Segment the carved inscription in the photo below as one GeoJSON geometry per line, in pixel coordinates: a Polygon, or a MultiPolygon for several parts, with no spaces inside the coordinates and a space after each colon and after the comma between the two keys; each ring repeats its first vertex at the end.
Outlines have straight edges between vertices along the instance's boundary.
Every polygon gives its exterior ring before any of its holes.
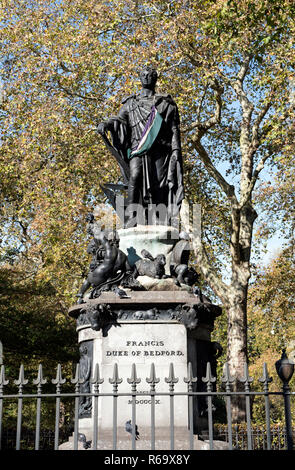
{"type": "MultiPolygon", "coordinates": [[[[138,397],[135,401],[136,404],[151,404],[151,398],[150,398],[147,396],[146,396],[142,398],[138,397]]],[[[154,399],[155,405],[157,404],[161,404],[161,400],[159,399],[154,399]]],[[[148,394],[148,392],[141,391],[137,391],[138,394],[148,394]]],[[[132,404],[132,399],[128,400],[128,404],[132,404]]]]}
{"type": "Polygon", "coordinates": [[[106,350],[106,356],[119,357],[127,356],[128,357],[155,357],[164,356],[175,357],[184,356],[184,352],[179,350],[157,349],[152,349],[152,348],[165,347],[164,341],[126,341],[126,347],[131,348],[128,350],[106,350]],[[145,348],[143,349],[137,349],[141,347],[145,348]],[[151,348],[147,349],[146,348],[151,348]]]}
{"type": "MultiPolygon", "coordinates": [[[[139,399],[135,400],[135,403],[138,404],[151,404],[151,399],[139,399]]],[[[161,401],[159,399],[155,399],[155,404],[161,404],[161,401]]],[[[128,400],[128,404],[132,404],[132,400],[128,400]]]]}

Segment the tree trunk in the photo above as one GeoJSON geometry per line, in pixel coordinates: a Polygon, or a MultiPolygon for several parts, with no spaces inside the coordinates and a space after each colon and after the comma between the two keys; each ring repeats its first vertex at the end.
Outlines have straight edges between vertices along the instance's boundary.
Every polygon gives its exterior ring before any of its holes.
{"type": "MultiPolygon", "coordinates": [[[[244,391],[244,387],[238,379],[244,377],[244,366],[247,362],[247,295],[248,285],[243,285],[230,298],[230,303],[227,310],[228,318],[227,358],[228,363],[231,376],[235,378],[233,389],[235,391],[244,391]]],[[[234,396],[232,398],[232,418],[233,422],[242,422],[246,420],[245,403],[244,397],[234,396]]]]}
{"type": "MultiPolygon", "coordinates": [[[[227,360],[231,375],[235,378],[234,391],[244,391],[244,385],[239,382],[240,378],[244,377],[244,368],[248,361],[247,346],[247,300],[249,280],[251,275],[250,266],[250,259],[253,229],[253,225],[257,215],[250,202],[240,210],[238,245],[238,252],[236,256],[232,256],[232,281],[229,289],[227,306],[228,320],[228,337],[227,360]]],[[[245,398],[237,396],[232,399],[232,417],[234,422],[238,422],[245,421],[245,398]]]]}
{"type": "Polygon", "coordinates": [[[247,361],[247,321],[246,310],[247,306],[246,302],[247,286],[243,287],[244,294],[242,299],[236,296],[232,299],[230,307],[228,309],[228,346],[227,359],[230,364],[231,373],[236,376],[243,376],[244,369],[244,365],[247,361]]]}

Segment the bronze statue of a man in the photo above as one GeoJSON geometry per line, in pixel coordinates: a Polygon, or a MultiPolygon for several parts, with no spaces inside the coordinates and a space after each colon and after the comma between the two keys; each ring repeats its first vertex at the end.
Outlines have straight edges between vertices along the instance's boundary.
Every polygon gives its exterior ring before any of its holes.
{"type": "Polygon", "coordinates": [[[115,150],[124,180],[128,185],[128,194],[129,218],[134,209],[131,205],[137,204],[147,207],[151,204],[157,205],[162,204],[166,207],[168,215],[175,216],[179,211],[184,196],[183,185],[183,175],[178,108],[170,95],[154,93],[157,80],[157,71],[150,67],[145,67],[140,74],[140,78],[142,86],[140,93],[131,95],[123,101],[123,105],[117,116],[113,117],[98,125],[98,132],[106,139],[105,132],[109,131],[112,139],[111,150],[115,150]]]}

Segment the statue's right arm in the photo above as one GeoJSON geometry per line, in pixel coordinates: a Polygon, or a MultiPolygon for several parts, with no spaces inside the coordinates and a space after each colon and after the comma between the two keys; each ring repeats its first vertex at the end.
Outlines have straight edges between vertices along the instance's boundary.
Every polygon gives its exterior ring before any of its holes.
{"type": "Polygon", "coordinates": [[[126,102],[125,101],[117,116],[113,116],[107,120],[99,124],[97,129],[100,134],[105,134],[106,130],[115,131],[116,133],[118,126],[118,122],[123,122],[128,123],[128,107],[126,102]]]}

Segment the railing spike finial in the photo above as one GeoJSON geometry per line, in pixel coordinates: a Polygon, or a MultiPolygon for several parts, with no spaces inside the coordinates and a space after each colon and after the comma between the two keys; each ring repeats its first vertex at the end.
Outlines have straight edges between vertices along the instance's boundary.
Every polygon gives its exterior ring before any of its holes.
{"type": "Polygon", "coordinates": [[[222,382],[229,386],[235,382],[235,378],[231,376],[230,371],[229,365],[227,361],[224,365],[223,371],[223,375],[221,380],[222,382]]]}
{"type": "Polygon", "coordinates": [[[263,368],[263,372],[262,377],[259,378],[259,382],[263,383],[265,385],[272,382],[273,380],[273,378],[269,376],[268,372],[267,365],[268,364],[264,363],[263,368]]]}
{"type": "Polygon", "coordinates": [[[56,385],[59,387],[66,382],[66,378],[65,380],[62,376],[61,364],[58,364],[57,369],[56,378],[54,379],[52,379],[52,383],[56,385]]]}
{"type": "Polygon", "coordinates": [[[150,384],[153,386],[158,383],[159,383],[160,379],[156,377],[155,365],[153,362],[151,365],[150,373],[150,377],[148,378],[146,378],[146,382],[150,384]]]}
{"type": "Polygon", "coordinates": [[[202,381],[205,383],[210,384],[214,384],[212,383],[216,382],[216,377],[215,377],[212,375],[211,366],[210,362],[207,362],[206,372],[206,376],[202,378],[202,381]]]}
{"type": "Polygon", "coordinates": [[[196,382],[197,382],[197,377],[193,377],[192,366],[191,362],[189,362],[188,365],[187,373],[187,377],[184,377],[183,381],[189,385],[191,385],[196,382]]]}
{"type": "Polygon", "coordinates": [[[132,366],[131,377],[126,379],[129,384],[135,385],[140,383],[141,381],[141,379],[137,377],[136,364],[133,363],[132,366]]]}
{"type": "Polygon", "coordinates": [[[71,378],[71,383],[77,386],[84,383],[85,382],[85,378],[80,377],[80,365],[78,362],[76,365],[75,374],[74,378],[71,378]]]}
{"type": "Polygon", "coordinates": [[[24,372],[24,368],[23,364],[21,364],[19,372],[19,378],[13,382],[19,387],[20,392],[23,389],[21,388],[29,382],[27,381],[29,380],[25,379],[24,372]]]}
{"type": "Polygon", "coordinates": [[[97,363],[96,362],[94,370],[93,377],[91,377],[90,382],[91,384],[98,385],[103,383],[104,381],[104,379],[100,377],[99,364],[97,363]]]}
{"type": "Polygon", "coordinates": [[[47,383],[47,379],[43,377],[43,369],[42,364],[39,364],[38,370],[38,374],[36,379],[33,379],[33,384],[38,386],[38,388],[47,383]]]}
{"type": "Polygon", "coordinates": [[[122,383],[123,379],[121,378],[119,378],[118,365],[116,362],[114,365],[113,373],[113,377],[109,379],[110,384],[117,385],[122,383]]]}
{"type": "Polygon", "coordinates": [[[170,363],[169,368],[169,374],[168,379],[166,376],[165,378],[165,382],[169,384],[173,384],[177,383],[179,379],[175,377],[174,368],[174,367],[173,363],[170,363]]]}
{"type": "Polygon", "coordinates": [[[8,385],[9,382],[10,381],[5,379],[5,366],[3,365],[1,365],[0,372],[0,391],[2,391],[3,387],[4,386],[8,385]]]}
{"type": "Polygon", "coordinates": [[[244,365],[244,376],[240,378],[239,379],[240,382],[245,384],[245,387],[249,386],[253,381],[253,378],[249,376],[249,370],[247,362],[245,362],[244,365]]]}

